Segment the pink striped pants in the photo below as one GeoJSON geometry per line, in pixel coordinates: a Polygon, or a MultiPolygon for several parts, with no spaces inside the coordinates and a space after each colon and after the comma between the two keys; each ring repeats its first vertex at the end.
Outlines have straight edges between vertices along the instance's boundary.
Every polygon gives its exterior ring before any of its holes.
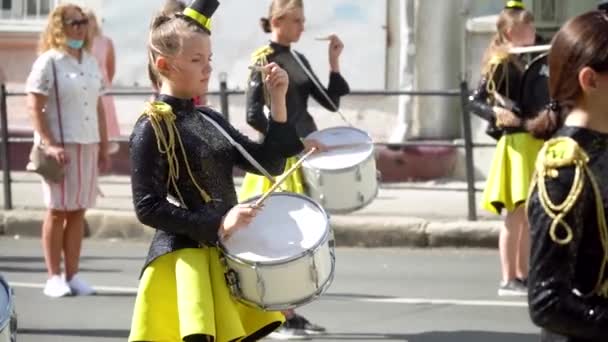
{"type": "Polygon", "coordinates": [[[43,187],[44,201],[47,208],[65,211],[72,211],[91,208],[95,206],[96,200],[98,193],[98,160],[99,144],[65,144],[66,155],[69,161],[65,169],[65,176],[62,182],[56,183],[50,182],[45,179],[42,182],[43,187]]]}

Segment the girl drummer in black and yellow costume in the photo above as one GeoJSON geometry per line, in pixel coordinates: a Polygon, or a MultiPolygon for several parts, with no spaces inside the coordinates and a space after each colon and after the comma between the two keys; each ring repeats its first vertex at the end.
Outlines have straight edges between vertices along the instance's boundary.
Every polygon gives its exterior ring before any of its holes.
{"type": "MultiPolygon", "coordinates": [[[[343,44],[337,36],[333,35],[326,37],[329,41],[329,55],[330,71],[328,88],[324,90],[333,104],[327,99],[309,78],[298,61],[299,60],[313,77],[316,77],[307,59],[300,53],[292,50],[291,45],[299,40],[304,28],[304,13],[302,0],[273,0],[270,6],[269,17],[260,19],[263,31],[272,35],[270,43],[256,50],[252,55],[252,62],[257,65],[263,65],[270,62],[275,62],[287,71],[290,81],[287,97],[288,120],[295,128],[299,137],[304,138],[317,129],[314,119],[308,111],[308,100],[311,96],[326,109],[334,112],[338,110],[334,105],[339,107],[340,97],[350,93],[349,86],[340,73],[340,63],[339,58],[343,49],[343,44]]],[[[269,106],[268,97],[259,72],[254,69],[250,75],[246,98],[247,116],[247,123],[262,135],[266,135],[267,119],[264,108],[269,106]]],[[[270,182],[264,178],[253,175],[246,175],[239,197],[242,200],[258,195],[271,186],[270,182]]],[[[300,172],[295,172],[284,184],[283,189],[298,193],[305,193],[300,172]]],[[[290,158],[287,163],[286,170],[295,162],[296,158],[290,158]]],[[[317,80],[318,85],[322,83],[317,80]]]]}
{"type": "Polygon", "coordinates": [[[529,125],[530,131],[539,136],[554,136],[544,144],[538,156],[536,168],[537,175],[528,202],[528,215],[531,233],[531,250],[529,284],[529,309],[532,320],[543,329],[541,336],[541,342],[608,342],[608,216],[606,210],[608,194],[608,15],[602,11],[593,11],[578,16],[566,23],[554,37],[549,57],[549,88],[553,103],[529,125]]]}
{"type": "Polygon", "coordinates": [[[508,53],[509,48],[521,46],[533,45],[535,41],[534,19],[531,13],[525,10],[523,3],[516,1],[509,1],[505,9],[500,13],[497,24],[497,32],[487,51],[482,64],[482,80],[478,89],[471,98],[471,111],[487,120],[499,131],[498,140],[492,164],[488,174],[486,186],[483,197],[483,208],[491,212],[501,215],[502,209],[506,211],[505,226],[500,233],[499,245],[502,274],[502,281],[498,291],[498,295],[526,295],[525,279],[527,279],[529,238],[524,206],[533,172],[535,159],[543,140],[536,139],[522,128],[523,122],[536,114],[518,111],[518,100],[524,65],[517,57],[508,53]]]}
{"type": "MultiPolygon", "coordinates": [[[[331,35],[326,38],[329,42],[329,58],[330,70],[328,87],[322,91],[317,86],[322,84],[315,75],[307,59],[300,53],[293,50],[291,45],[299,40],[304,28],[305,17],[302,0],[272,0],[267,18],[261,18],[261,25],[264,32],[272,34],[270,43],[253,52],[252,60],[255,65],[264,65],[270,62],[275,62],[287,71],[290,80],[287,96],[288,122],[294,126],[299,137],[304,138],[318,129],[308,109],[308,100],[311,96],[326,109],[333,112],[337,111],[340,104],[340,98],[350,92],[348,84],[340,73],[340,58],[343,48],[343,42],[335,35],[331,35]],[[316,84],[308,76],[315,78],[316,84]]],[[[250,75],[246,98],[247,116],[247,123],[268,140],[267,124],[268,120],[264,110],[265,106],[272,110],[260,73],[253,69],[250,75]]],[[[324,333],[324,328],[310,322],[303,317],[290,310],[286,312],[287,322],[280,328],[281,338],[289,338],[295,335],[324,333]]],[[[267,190],[272,184],[268,179],[252,174],[246,174],[238,199],[242,201],[260,194],[267,190]]],[[[298,170],[290,175],[282,186],[282,190],[298,193],[305,193],[301,171],[298,170]]],[[[295,157],[287,160],[286,170],[290,168],[296,161],[295,157]]]]}
{"type": "Polygon", "coordinates": [[[280,326],[284,319],[280,313],[265,312],[242,305],[232,298],[224,278],[224,270],[217,247],[219,242],[247,225],[260,209],[238,204],[232,176],[233,165],[250,172],[255,170],[209,120],[213,120],[270,172],[276,175],[283,171],[286,158],[302,152],[305,148],[287,119],[285,100],[288,82],[287,74],[274,63],[263,68],[273,110],[267,128],[268,138],[261,143],[252,142],[233,128],[221,115],[208,108],[196,109],[192,100],[193,96],[204,95],[211,71],[210,18],[219,5],[216,0],[195,0],[182,14],[160,15],[153,20],[149,37],[149,62],[157,79],[162,80],[156,101],[147,105],[142,116],[136,123],[130,141],[133,198],[136,215],[140,221],[156,230],[142,274],[135,305],[129,341],[250,341],[259,339],[280,326]]]}

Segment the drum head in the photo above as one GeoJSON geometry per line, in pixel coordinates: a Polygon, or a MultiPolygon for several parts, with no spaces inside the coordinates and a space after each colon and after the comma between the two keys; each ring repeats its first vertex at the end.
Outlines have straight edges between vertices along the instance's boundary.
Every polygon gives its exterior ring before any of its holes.
{"type": "Polygon", "coordinates": [[[526,70],[522,78],[520,98],[520,108],[525,117],[533,117],[537,115],[539,111],[543,109],[550,101],[549,88],[549,72],[547,54],[543,54],[531,61],[526,70]]]}
{"type": "MultiPolygon", "coordinates": [[[[285,261],[297,257],[319,245],[327,235],[329,227],[327,217],[323,209],[310,199],[296,194],[288,193],[273,193],[264,203],[264,208],[254,219],[250,225],[234,233],[223,245],[225,251],[229,254],[245,261],[254,262],[265,262],[269,263],[285,261]]],[[[256,197],[248,202],[254,202],[256,197]]]]}
{"type": "Polygon", "coordinates": [[[0,330],[2,330],[8,323],[12,313],[12,300],[9,286],[0,274],[0,330]]]}
{"type": "Polygon", "coordinates": [[[343,145],[348,145],[353,144],[357,146],[336,149],[316,155],[311,156],[302,164],[306,167],[324,170],[337,170],[349,168],[360,164],[372,155],[374,148],[372,138],[365,132],[356,128],[346,127],[334,127],[311,133],[307,138],[315,139],[328,146],[343,145]]]}

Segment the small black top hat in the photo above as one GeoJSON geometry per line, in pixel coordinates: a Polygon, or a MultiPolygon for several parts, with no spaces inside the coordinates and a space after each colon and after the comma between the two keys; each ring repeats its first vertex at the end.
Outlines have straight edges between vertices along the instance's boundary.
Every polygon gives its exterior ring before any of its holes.
{"type": "Polygon", "coordinates": [[[192,19],[198,23],[203,28],[210,33],[211,31],[211,18],[214,13],[220,5],[217,0],[193,0],[186,8],[183,13],[186,16],[192,19]]]}
{"type": "Polygon", "coordinates": [[[507,1],[505,5],[505,9],[516,9],[525,10],[525,5],[522,1],[510,0],[512,1],[507,1]]]}

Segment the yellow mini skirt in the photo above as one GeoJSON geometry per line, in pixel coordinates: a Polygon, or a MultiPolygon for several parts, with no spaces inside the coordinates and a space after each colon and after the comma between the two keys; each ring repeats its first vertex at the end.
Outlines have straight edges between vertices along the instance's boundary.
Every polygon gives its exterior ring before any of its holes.
{"type": "MultiPolygon", "coordinates": [[[[243,179],[243,183],[239,192],[238,197],[239,202],[245,201],[251,198],[262,194],[266,191],[271,188],[272,184],[266,177],[251,173],[247,173],[243,179]]],[[[282,191],[304,194],[305,190],[301,169],[298,169],[291,174],[279,188],[282,191]]],[[[297,157],[291,157],[287,159],[286,164],[285,171],[289,170],[298,161],[297,157]]]]}
{"type": "Polygon", "coordinates": [[[144,271],[140,283],[135,304],[129,341],[149,341],[180,342],[185,337],[192,335],[207,335],[219,342],[249,340],[256,340],[272,332],[284,322],[284,316],[279,312],[267,312],[241,304],[232,297],[224,279],[224,267],[220,260],[220,251],[216,248],[193,248],[178,250],[155,259],[144,271]]]}
{"type": "Polygon", "coordinates": [[[534,172],[536,157],[543,144],[542,140],[534,138],[531,134],[524,132],[503,135],[498,141],[484,191],[482,205],[484,209],[496,214],[501,214],[503,208],[509,212],[514,210],[520,205],[525,203],[534,172]]]}

